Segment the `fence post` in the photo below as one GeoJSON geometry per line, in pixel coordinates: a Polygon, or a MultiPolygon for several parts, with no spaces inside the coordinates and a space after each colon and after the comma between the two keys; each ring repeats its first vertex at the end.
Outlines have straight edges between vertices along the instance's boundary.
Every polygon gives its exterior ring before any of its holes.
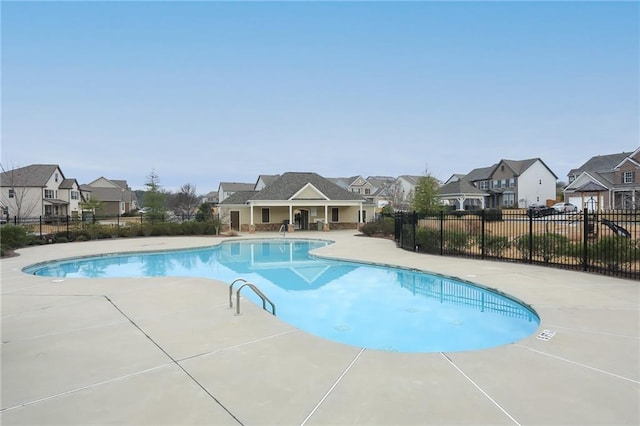
{"type": "Polygon", "coordinates": [[[69,215],[66,215],[66,231],[67,241],[69,241],[71,240],[70,235],[70,231],[69,227],[70,217],[69,215]]]}
{"type": "Polygon", "coordinates": [[[533,215],[532,213],[529,217],[529,237],[528,242],[529,256],[529,263],[532,263],[533,259],[533,215]]]}
{"type": "Polygon", "coordinates": [[[481,212],[481,258],[485,260],[485,209],[482,209],[481,212]]]}
{"type": "Polygon", "coordinates": [[[413,242],[412,246],[415,253],[417,250],[416,242],[417,222],[417,214],[415,210],[414,210],[412,215],[413,233],[412,231],[413,237],[413,242]]]}
{"type": "MultiPolygon", "coordinates": [[[[588,214],[588,210],[585,208],[583,211],[583,250],[582,257],[583,271],[587,271],[588,267],[588,240],[589,226],[588,219],[589,221],[588,214]]],[[[595,226],[595,222],[593,225],[595,226]]]]}
{"type": "Polygon", "coordinates": [[[444,245],[444,211],[440,209],[439,217],[440,215],[440,256],[444,255],[444,249],[443,251],[444,245]]]}
{"type": "Polygon", "coordinates": [[[39,229],[40,237],[42,240],[43,234],[43,223],[42,216],[39,216],[39,229]]]}

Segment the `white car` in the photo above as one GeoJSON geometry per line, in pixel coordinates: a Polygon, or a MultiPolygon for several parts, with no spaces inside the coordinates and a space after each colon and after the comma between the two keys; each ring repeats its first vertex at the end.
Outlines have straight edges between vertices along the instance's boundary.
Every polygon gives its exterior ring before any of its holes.
{"type": "Polygon", "coordinates": [[[570,203],[564,202],[560,202],[555,204],[551,207],[557,212],[562,213],[574,213],[578,211],[578,207],[570,203]]]}

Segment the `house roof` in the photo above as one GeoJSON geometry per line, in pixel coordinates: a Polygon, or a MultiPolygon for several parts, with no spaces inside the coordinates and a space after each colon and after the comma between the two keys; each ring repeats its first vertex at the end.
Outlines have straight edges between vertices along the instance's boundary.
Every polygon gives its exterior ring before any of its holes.
{"type": "Polygon", "coordinates": [[[489,179],[491,175],[497,164],[487,167],[477,168],[472,170],[467,174],[463,176],[463,180],[464,179],[470,182],[485,180],[489,179]]]}
{"type": "Polygon", "coordinates": [[[597,192],[606,191],[609,189],[605,187],[596,183],[597,182],[590,181],[579,187],[575,189],[575,192],[597,192]]]}
{"type": "Polygon", "coordinates": [[[64,179],[61,183],[59,187],[61,189],[72,189],[74,184],[74,183],[79,186],[77,183],[76,179],[64,179]]]}
{"type": "Polygon", "coordinates": [[[245,204],[259,191],[250,190],[252,191],[237,191],[232,194],[224,200],[221,204],[245,204]]]}
{"type": "Polygon", "coordinates": [[[315,173],[299,172],[286,172],[269,185],[260,191],[238,191],[226,198],[221,204],[245,204],[251,201],[256,201],[260,200],[267,201],[281,201],[290,199],[306,186],[310,184],[323,194],[330,200],[353,201],[366,201],[362,196],[342,188],[328,179],[321,176],[315,173]]]}
{"type": "Polygon", "coordinates": [[[417,185],[419,181],[423,176],[407,175],[402,175],[398,177],[398,179],[402,179],[401,178],[413,185],[417,185]]]}
{"type": "Polygon", "coordinates": [[[581,166],[569,171],[568,175],[578,175],[584,172],[607,172],[611,171],[626,158],[633,154],[633,152],[623,152],[621,153],[595,156],[591,158],[581,166]]]}
{"type": "Polygon", "coordinates": [[[252,190],[255,188],[255,184],[248,183],[230,182],[221,182],[219,187],[224,189],[222,190],[229,191],[247,191],[252,190]]]}
{"type": "MultiPolygon", "coordinates": [[[[59,166],[54,164],[35,164],[11,170],[0,174],[0,186],[44,187],[56,170],[59,170],[59,166]]],[[[61,171],[61,179],[65,179],[61,171]]]]}
{"type": "Polygon", "coordinates": [[[262,180],[265,186],[265,187],[269,185],[275,181],[281,175],[277,174],[275,175],[259,175],[258,180],[262,180]]]}
{"type": "Polygon", "coordinates": [[[323,177],[315,173],[299,172],[286,172],[269,186],[258,192],[252,199],[255,200],[287,200],[291,198],[304,187],[308,184],[312,185],[331,200],[360,200],[364,201],[364,198],[357,194],[342,188],[338,185],[323,177]]]}
{"type": "Polygon", "coordinates": [[[384,188],[394,183],[396,179],[396,178],[388,176],[369,176],[366,180],[372,185],[377,188],[380,189],[384,188]]]}
{"type": "Polygon", "coordinates": [[[484,196],[489,195],[485,192],[477,188],[472,184],[467,181],[463,180],[457,180],[444,185],[438,189],[438,193],[442,195],[457,195],[461,194],[474,195],[482,195],[484,196]]]}

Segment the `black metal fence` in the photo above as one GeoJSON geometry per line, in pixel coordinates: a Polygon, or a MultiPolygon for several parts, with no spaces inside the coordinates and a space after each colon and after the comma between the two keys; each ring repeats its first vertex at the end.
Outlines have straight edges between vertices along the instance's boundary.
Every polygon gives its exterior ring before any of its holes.
{"type": "Polygon", "coordinates": [[[529,216],[525,210],[479,210],[470,212],[466,211],[440,212],[433,214],[419,214],[415,212],[399,212],[395,214],[395,240],[403,249],[430,254],[521,262],[586,271],[640,280],[640,217],[637,211],[614,211],[553,214],[539,217],[529,216]]]}
{"type": "Polygon", "coordinates": [[[122,236],[145,235],[145,225],[174,222],[183,223],[185,218],[162,214],[152,215],[148,214],[126,215],[100,215],[86,214],[82,216],[62,216],[6,217],[2,220],[2,224],[9,224],[24,227],[30,235],[44,239],[65,237],[69,240],[80,232],[87,232],[99,234],[91,237],[97,237],[101,238],[122,236]]]}

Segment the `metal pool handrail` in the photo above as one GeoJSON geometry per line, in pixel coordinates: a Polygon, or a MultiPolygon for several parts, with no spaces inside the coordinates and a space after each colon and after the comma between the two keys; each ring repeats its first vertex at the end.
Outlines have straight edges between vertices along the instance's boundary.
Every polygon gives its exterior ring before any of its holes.
{"type": "Polygon", "coordinates": [[[238,278],[231,283],[229,287],[229,308],[233,308],[232,293],[233,295],[233,287],[236,282],[241,281],[245,283],[247,283],[247,281],[246,280],[242,278],[238,278]]]}
{"type": "Polygon", "coordinates": [[[262,299],[263,309],[266,310],[266,303],[268,302],[271,306],[272,311],[272,315],[276,316],[276,310],[275,306],[271,300],[265,295],[253,284],[249,282],[244,282],[246,283],[239,287],[236,293],[236,315],[240,315],[240,292],[243,288],[248,286],[250,288],[262,299]]]}

